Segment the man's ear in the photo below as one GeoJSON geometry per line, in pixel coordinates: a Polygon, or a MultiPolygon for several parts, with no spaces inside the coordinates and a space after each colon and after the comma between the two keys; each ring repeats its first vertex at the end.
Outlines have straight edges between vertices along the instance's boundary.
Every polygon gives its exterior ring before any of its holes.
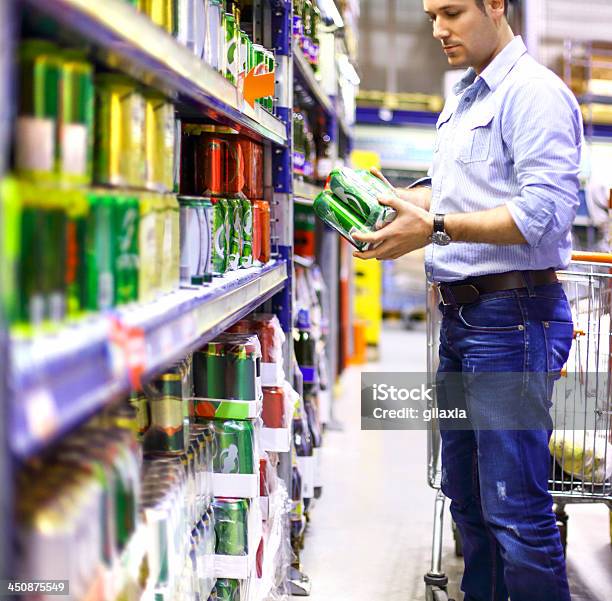
{"type": "Polygon", "coordinates": [[[496,20],[500,19],[504,17],[505,11],[505,6],[508,0],[486,0],[487,12],[492,19],[496,20]]]}

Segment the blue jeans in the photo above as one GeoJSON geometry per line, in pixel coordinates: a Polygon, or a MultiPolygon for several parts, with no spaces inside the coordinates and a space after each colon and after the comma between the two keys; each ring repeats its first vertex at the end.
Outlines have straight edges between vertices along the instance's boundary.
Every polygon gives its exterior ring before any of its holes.
{"type": "Polygon", "coordinates": [[[534,601],[570,601],[570,596],[563,553],[548,487],[551,459],[548,446],[551,425],[549,414],[552,386],[568,356],[572,341],[573,329],[570,307],[559,283],[532,288],[485,294],[474,304],[442,307],[443,315],[440,337],[440,364],[436,379],[438,407],[464,407],[468,416],[467,427],[446,429],[442,421],[442,490],[451,500],[451,512],[462,538],[465,568],[462,586],[466,601],[534,601]],[[529,414],[532,427],[515,426],[513,416],[529,414]]]}

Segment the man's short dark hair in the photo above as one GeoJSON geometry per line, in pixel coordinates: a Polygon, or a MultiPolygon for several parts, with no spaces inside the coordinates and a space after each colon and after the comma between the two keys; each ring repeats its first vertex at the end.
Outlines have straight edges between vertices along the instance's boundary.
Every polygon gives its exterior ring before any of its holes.
{"type": "MultiPolygon", "coordinates": [[[[485,11],[485,0],[475,0],[477,6],[481,9],[484,14],[485,11]]],[[[509,0],[505,0],[504,5],[504,12],[507,17],[507,13],[508,15],[509,0]]]]}

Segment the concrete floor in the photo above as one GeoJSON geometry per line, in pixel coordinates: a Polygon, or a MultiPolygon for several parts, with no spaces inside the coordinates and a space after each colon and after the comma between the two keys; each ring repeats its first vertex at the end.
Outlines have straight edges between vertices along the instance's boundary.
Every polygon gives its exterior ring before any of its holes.
{"type": "MultiPolygon", "coordinates": [[[[425,601],[423,576],[430,565],[434,492],[427,485],[426,462],[426,432],[403,431],[365,432],[360,431],[359,369],[351,368],[343,377],[341,394],[334,404],[334,413],[343,430],[327,430],[323,457],[324,483],[323,495],[312,510],[305,548],[301,556],[303,569],[312,581],[311,601],[425,601]]],[[[608,533],[608,509],[601,505],[568,506],[569,525],[568,568],[574,601],[597,601],[612,600],[612,550],[608,533]]],[[[368,370],[400,371],[409,366],[411,371],[425,371],[425,334],[388,326],[383,332],[379,361],[363,367],[368,370]]],[[[464,599],[459,587],[463,562],[454,556],[450,521],[447,507],[444,528],[443,566],[449,578],[449,594],[457,601],[464,599]]]]}

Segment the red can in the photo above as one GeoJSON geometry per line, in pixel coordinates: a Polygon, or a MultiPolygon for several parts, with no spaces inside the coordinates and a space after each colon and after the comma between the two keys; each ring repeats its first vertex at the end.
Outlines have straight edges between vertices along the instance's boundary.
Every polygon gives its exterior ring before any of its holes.
{"type": "Polygon", "coordinates": [[[262,263],[266,263],[270,260],[271,250],[271,238],[270,229],[271,225],[270,208],[269,203],[264,200],[255,200],[253,204],[254,227],[253,254],[254,258],[258,260],[262,263]],[[259,240],[256,253],[255,235],[256,224],[259,240]]]}
{"type": "Polygon", "coordinates": [[[226,141],[213,135],[208,135],[204,134],[199,136],[199,139],[196,145],[196,189],[197,193],[205,196],[224,196],[225,181],[224,174],[226,147],[226,141]]]}
{"type": "Polygon", "coordinates": [[[263,401],[262,418],[265,426],[269,428],[282,428],[284,424],[284,389],[281,387],[263,387],[263,401]]]}
{"type": "Polygon", "coordinates": [[[242,192],[251,200],[262,198],[264,193],[263,186],[263,146],[248,138],[244,137],[240,137],[238,142],[242,150],[244,163],[244,176],[245,182],[242,192]]]}

